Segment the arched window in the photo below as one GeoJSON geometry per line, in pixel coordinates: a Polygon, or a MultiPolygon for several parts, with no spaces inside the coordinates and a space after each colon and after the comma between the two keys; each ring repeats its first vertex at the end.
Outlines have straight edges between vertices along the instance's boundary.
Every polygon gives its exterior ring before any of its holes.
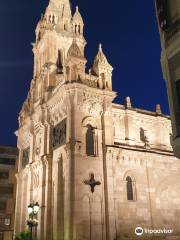
{"type": "Polygon", "coordinates": [[[132,179],[129,175],[126,179],[126,183],[127,195],[127,200],[131,201],[134,200],[134,196],[133,183],[132,179]]]}
{"type": "Polygon", "coordinates": [[[94,156],[95,154],[94,139],[94,130],[92,126],[90,125],[87,126],[86,139],[86,154],[89,156],[94,156]]]}

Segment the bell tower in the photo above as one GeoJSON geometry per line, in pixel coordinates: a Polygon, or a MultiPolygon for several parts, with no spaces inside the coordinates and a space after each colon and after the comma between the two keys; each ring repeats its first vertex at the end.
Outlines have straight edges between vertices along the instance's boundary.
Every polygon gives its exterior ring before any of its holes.
{"type": "MultiPolygon", "coordinates": [[[[69,64],[67,67],[65,63],[69,63],[69,54],[74,48],[76,43],[76,48],[78,56],[82,58],[84,63],[83,71],[81,74],[85,73],[85,65],[86,61],[84,57],[84,50],[86,43],[84,38],[83,31],[84,25],[82,17],[77,6],[75,12],[72,16],[69,0],[51,0],[45,12],[41,17],[37,25],[36,30],[36,40],[33,45],[34,61],[34,89],[35,93],[32,94],[36,96],[36,102],[39,98],[42,100],[49,95],[49,91],[53,89],[59,82],[69,78],[69,64]]],[[[73,54],[75,55],[75,51],[73,54]]]]}

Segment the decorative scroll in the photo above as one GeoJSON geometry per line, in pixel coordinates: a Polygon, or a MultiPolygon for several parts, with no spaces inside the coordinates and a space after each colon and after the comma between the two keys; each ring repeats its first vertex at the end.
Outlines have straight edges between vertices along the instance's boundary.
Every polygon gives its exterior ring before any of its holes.
{"type": "Polygon", "coordinates": [[[59,123],[59,124],[54,127],[53,132],[53,147],[54,149],[59,147],[65,144],[66,142],[66,134],[67,122],[65,118],[64,120],[59,123]]]}
{"type": "Polygon", "coordinates": [[[30,147],[29,147],[25,149],[24,148],[22,155],[22,168],[25,168],[26,166],[29,162],[29,161],[30,147]]]}

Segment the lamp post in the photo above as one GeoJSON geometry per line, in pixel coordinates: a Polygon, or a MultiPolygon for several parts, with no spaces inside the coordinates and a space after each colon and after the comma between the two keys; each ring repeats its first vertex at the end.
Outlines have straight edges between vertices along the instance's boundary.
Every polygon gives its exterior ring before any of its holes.
{"type": "Polygon", "coordinates": [[[36,227],[37,229],[38,224],[37,215],[39,211],[39,205],[37,201],[34,205],[34,203],[32,204],[30,203],[28,207],[28,210],[29,218],[27,222],[27,224],[30,230],[30,239],[28,240],[32,240],[33,231],[33,227],[36,227]]]}

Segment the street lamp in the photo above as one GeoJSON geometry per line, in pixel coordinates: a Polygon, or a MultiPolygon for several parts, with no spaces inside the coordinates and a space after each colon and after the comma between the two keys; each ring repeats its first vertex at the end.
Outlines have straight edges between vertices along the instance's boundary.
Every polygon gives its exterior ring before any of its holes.
{"type": "Polygon", "coordinates": [[[28,208],[29,220],[28,218],[27,225],[29,226],[30,232],[30,239],[28,240],[32,240],[33,230],[34,226],[37,229],[38,224],[37,215],[39,211],[39,205],[37,201],[35,204],[30,203],[28,207],[26,208],[28,208]]]}

